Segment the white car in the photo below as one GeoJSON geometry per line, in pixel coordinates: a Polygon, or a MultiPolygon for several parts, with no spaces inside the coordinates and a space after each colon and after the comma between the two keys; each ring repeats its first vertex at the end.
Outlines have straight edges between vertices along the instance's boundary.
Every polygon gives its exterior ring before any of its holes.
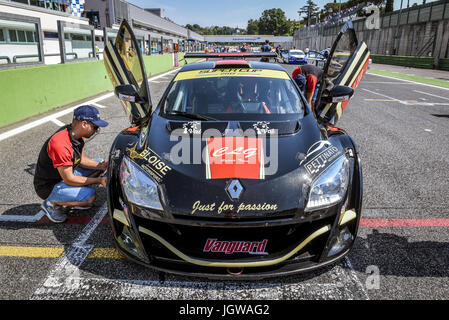
{"type": "Polygon", "coordinates": [[[284,50],[281,52],[281,56],[284,63],[294,63],[305,64],[305,53],[301,50],[296,49],[293,49],[289,50],[284,50]]]}
{"type": "Polygon", "coordinates": [[[324,55],[319,52],[315,51],[309,51],[309,52],[305,59],[307,63],[307,64],[311,64],[321,68],[323,68],[326,61],[326,59],[324,55]]]}

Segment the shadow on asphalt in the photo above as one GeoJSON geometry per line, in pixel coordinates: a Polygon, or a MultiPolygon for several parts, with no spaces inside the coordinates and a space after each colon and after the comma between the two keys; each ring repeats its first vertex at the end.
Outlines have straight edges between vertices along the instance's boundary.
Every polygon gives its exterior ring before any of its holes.
{"type": "Polygon", "coordinates": [[[354,269],[362,273],[366,272],[368,266],[378,266],[380,275],[384,276],[415,277],[449,277],[449,242],[425,241],[409,242],[408,237],[400,236],[396,234],[382,232],[374,229],[372,233],[367,235],[366,239],[358,237],[350,256],[354,269]]]}
{"type": "MultiPolygon", "coordinates": [[[[2,215],[6,216],[10,215],[11,216],[25,216],[29,217],[33,216],[38,213],[41,209],[41,203],[36,203],[34,204],[30,204],[22,205],[5,210],[2,214],[2,215]]],[[[3,222],[0,224],[0,228],[2,228],[3,222]]],[[[15,222],[8,222],[8,224],[12,224],[15,222]]]]}
{"type": "MultiPolygon", "coordinates": [[[[418,277],[449,277],[449,242],[425,241],[409,242],[408,237],[401,236],[396,234],[384,232],[375,229],[365,238],[358,237],[349,257],[355,271],[365,274],[368,266],[378,266],[381,276],[418,277]]],[[[80,269],[105,278],[114,279],[114,271],[111,275],[110,267],[123,269],[130,280],[137,275],[145,275],[144,279],[158,280],[163,282],[168,274],[156,272],[151,269],[125,259],[111,263],[101,264],[84,262],[80,269]]],[[[72,225],[35,222],[0,222],[0,229],[10,230],[31,229],[47,230],[52,229],[56,239],[67,249],[71,246],[73,240],[85,226],[79,224],[75,229],[72,225]]],[[[308,273],[278,278],[285,284],[303,282],[325,274],[338,264],[343,268],[350,269],[344,260],[308,273]]],[[[93,217],[98,210],[106,201],[106,190],[98,186],[97,191],[97,198],[94,203],[94,207],[88,210],[75,212],[73,216],[82,216],[93,217]]],[[[37,213],[40,209],[40,203],[23,205],[8,209],[2,215],[30,216],[30,212],[37,213]]],[[[181,282],[187,279],[193,281],[215,281],[202,278],[169,275],[181,282]]],[[[101,232],[100,237],[108,236],[107,242],[112,245],[112,231],[108,229],[101,232]]],[[[269,278],[257,282],[262,286],[271,284],[273,280],[269,278]]],[[[98,244],[94,242],[99,238],[91,237],[90,242],[96,247],[104,247],[104,243],[98,244]]],[[[232,281],[241,282],[237,279],[232,281]]]]}

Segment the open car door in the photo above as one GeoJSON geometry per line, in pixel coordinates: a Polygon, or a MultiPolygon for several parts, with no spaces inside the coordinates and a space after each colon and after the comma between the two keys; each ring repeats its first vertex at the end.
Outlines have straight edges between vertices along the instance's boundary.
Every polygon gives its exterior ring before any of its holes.
{"type": "Polygon", "coordinates": [[[128,117],[131,124],[137,126],[146,123],[151,115],[152,107],[147,77],[143,61],[138,44],[131,28],[126,20],[123,20],[116,37],[115,43],[109,41],[104,50],[104,62],[109,77],[113,84],[115,92],[121,102],[125,112],[128,117]]]}
{"type": "Polygon", "coordinates": [[[370,52],[365,42],[358,43],[352,22],[348,21],[344,26],[338,35],[332,47],[328,58],[323,70],[323,77],[321,81],[320,89],[315,108],[315,113],[318,121],[328,124],[335,125],[341,116],[350,98],[363,77],[368,67],[370,52]]]}

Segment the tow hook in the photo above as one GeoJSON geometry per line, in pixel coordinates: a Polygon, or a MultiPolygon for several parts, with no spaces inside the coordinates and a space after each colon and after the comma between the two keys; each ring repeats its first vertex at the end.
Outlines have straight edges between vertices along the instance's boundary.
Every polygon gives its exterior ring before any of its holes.
{"type": "Polygon", "coordinates": [[[244,269],[243,267],[237,272],[231,271],[231,268],[227,268],[226,270],[228,273],[229,274],[235,276],[239,276],[243,273],[244,269]]]}

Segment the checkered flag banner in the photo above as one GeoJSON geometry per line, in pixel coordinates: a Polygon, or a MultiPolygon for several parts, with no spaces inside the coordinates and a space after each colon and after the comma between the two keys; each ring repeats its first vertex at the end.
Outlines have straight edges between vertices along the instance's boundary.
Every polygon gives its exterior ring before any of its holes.
{"type": "Polygon", "coordinates": [[[85,0],[71,0],[72,11],[72,15],[79,17],[81,17],[83,12],[84,12],[84,6],[85,0]]]}

